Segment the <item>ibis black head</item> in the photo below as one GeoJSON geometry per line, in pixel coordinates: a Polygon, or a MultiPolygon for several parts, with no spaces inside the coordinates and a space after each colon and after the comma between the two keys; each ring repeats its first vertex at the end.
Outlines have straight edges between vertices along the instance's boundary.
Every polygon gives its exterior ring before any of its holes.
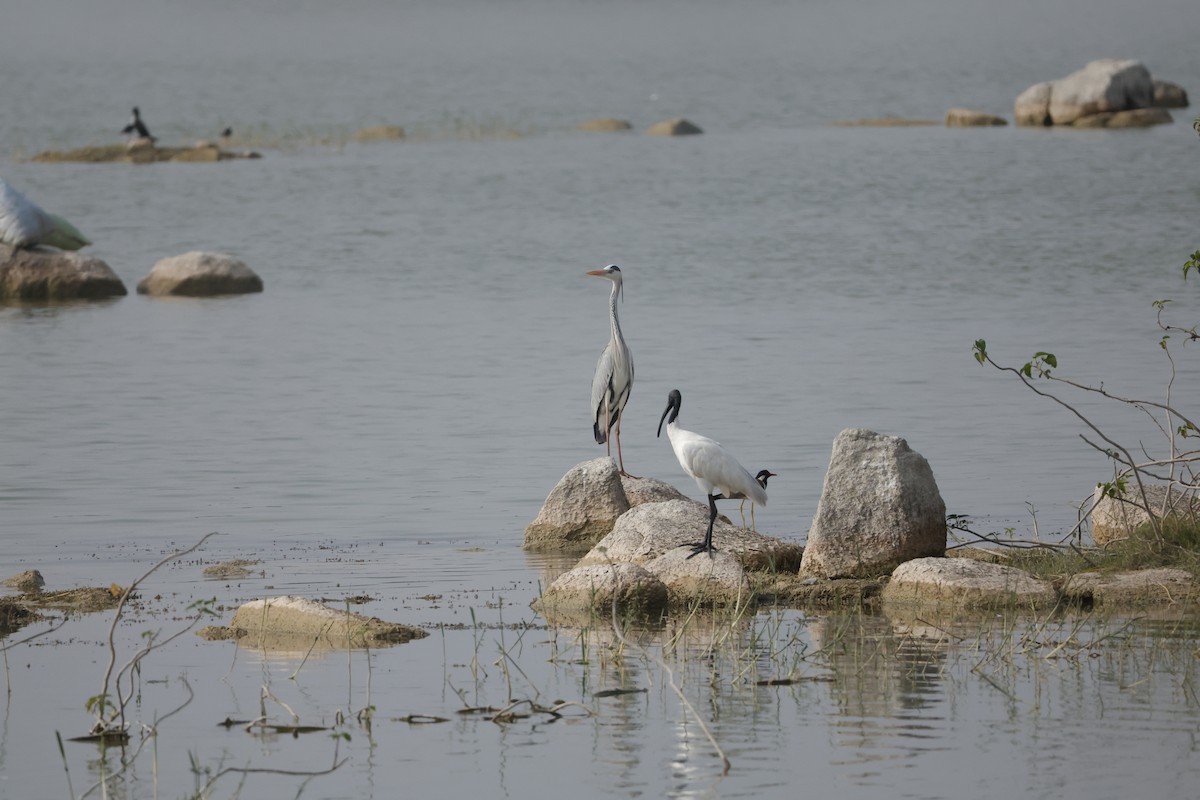
{"type": "Polygon", "coordinates": [[[667,406],[663,413],[659,423],[657,437],[661,437],[661,432],[664,421],[668,423],[674,422],[677,417],[681,407],[681,395],[678,389],[672,389],[669,394],[667,406]],[[666,419],[669,413],[671,418],[666,419]]]}
{"type": "Polygon", "coordinates": [[[777,474],[765,469],[759,471],[755,477],[757,481],[763,488],[767,488],[768,479],[777,475],[777,474]]]}

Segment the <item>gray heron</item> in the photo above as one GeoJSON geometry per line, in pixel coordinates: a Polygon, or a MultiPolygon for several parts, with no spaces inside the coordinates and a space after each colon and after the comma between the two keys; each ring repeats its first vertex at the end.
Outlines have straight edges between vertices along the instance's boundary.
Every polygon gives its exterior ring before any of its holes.
{"type": "Polygon", "coordinates": [[[686,473],[693,477],[708,499],[710,515],[704,542],[693,545],[693,556],[703,551],[713,552],[712,531],[717,512],[716,500],[742,498],[765,507],[767,500],[765,479],[761,482],[754,477],[714,439],[678,427],[677,419],[681,406],[681,393],[676,388],[669,393],[668,403],[660,420],[657,436],[661,436],[664,420],[667,424],[668,438],[679,463],[686,473]]]}
{"type": "Polygon", "coordinates": [[[609,300],[610,340],[598,360],[592,384],[591,400],[592,404],[594,436],[597,444],[608,444],[607,453],[611,457],[610,431],[615,425],[615,435],[618,451],[618,462],[620,475],[636,478],[624,469],[620,440],[621,418],[631,390],[634,374],[633,362],[630,351],[623,338],[618,319],[617,302],[622,293],[622,273],[617,265],[611,264],[602,269],[587,271],[587,275],[607,278],[613,285],[609,300]]]}

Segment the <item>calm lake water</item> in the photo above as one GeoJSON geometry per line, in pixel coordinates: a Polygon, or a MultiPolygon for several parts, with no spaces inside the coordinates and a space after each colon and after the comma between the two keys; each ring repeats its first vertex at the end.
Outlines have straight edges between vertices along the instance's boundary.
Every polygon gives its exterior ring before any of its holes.
{"type": "MultiPolygon", "coordinates": [[[[219,530],[203,551],[150,577],[143,607],[117,629],[123,664],[146,630],[177,631],[187,603],[214,596],[225,609],[266,594],[376,597],[365,612],[430,628],[431,638],[388,650],[309,657],[263,656],[184,636],[144,661],[138,718],[151,722],[195,693],[117,790],[128,797],[181,796],[197,787],[190,765],[317,769],[334,763],[334,741],[324,733],[262,739],[215,722],[256,716],[264,683],[308,724],[374,704],[376,721],[338,746],[346,765],[304,786],[303,797],[559,796],[566,782],[593,796],[794,796],[797,787],[858,797],[1189,796],[1200,777],[1193,620],[993,621],[963,628],[777,611],[708,638],[692,626],[677,648],[650,636],[646,653],[547,629],[527,605],[562,564],[520,552],[522,531],[562,473],[596,454],[587,410],[592,367],[607,338],[607,285],[582,273],[615,261],[627,277],[621,319],[638,371],[622,432],[627,467],[698,493],[654,431],[670,388],[683,391],[685,426],[718,438],[748,466],[777,471],[759,529],[802,542],[815,511],[833,437],[849,426],[902,436],[930,461],[950,513],[971,514],[976,529],[1056,538],[1075,523],[1076,507],[1111,470],[1075,418],[970,357],[976,338],[1009,365],[1051,350],[1064,373],[1126,395],[1163,399],[1168,375],[1151,301],[1173,297],[1183,325],[1195,325],[1194,286],[1179,268],[1198,246],[1200,145],[1185,109],[1171,125],[1135,132],[838,128],[830,122],[889,114],[938,120],[953,105],[1007,115],[1021,90],[1104,57],[1139,57],[1154,74],[1200,93],[1200,5],[1182,0],[1118,3],[541,2],[164,4],[126,0],[83,9],[58,0],[6,10],[6,30],[36,32],[0,47],[5,87],[0,163],[4,179],[80,228],[131,290],[159,258],[199,249],[234,253],[265,279],[264,294],[195,302],[130,297],[98,304],[0,309],[0,574],[38,567],[51,588],[129,583],[165,555],[219,530]],[[263,159],[207,165],[45,165],[28,161],[37,151],[118,141],[133,104],[165,145],[212,137],[227,125],[263,159]],[[511,696],[581,702],[595,716],[501,726],[453,714],[463,703],[501,705],[511,696]],[[601,115],[628,118],[636,128],[683,115],[706,131],[683,139],[574,133],[576,122],[601,115]],[[732,762],[728,777],[652,655],[661,654],[732,762]],[[236,583],[205,581],[202,565],[237,557],[260,559],[262,573],[236,583]],[[352,132],[381,122],[406,126],[408,142],[355,144],[352,132]],[[813,681],[763,688],[753,680],[793,671],[813,681]],[[449,716],[453,723],[421,726],[396,721],[410,713],[449,716]],[[644,687],[648,692],[594,700],[594,690],[644,687]],[[766,630],[779,649],[755,651],[766,630]]],[[[68,744],[66,775],[53,733],[82,734],[108,658],[106,615],[79,618],[6,654],[10,696],[0,728],[0,797],[60,797],[85,792],[106,768],[93,745],[68,744]]],[[[1159,433],[1136,413],[1081,399],[1080,406],[1119,438],[1161,449],[1159,433]]],[[[242,795],[294,797],[301,778],[252,776],[242,795]]],[[[1189,351],[1178,356],[1174,399],[1196,396],[1200,371],[1189,351]]],[[[234,796],[238,777],[225,776],[213,796],[234,796]]]]}

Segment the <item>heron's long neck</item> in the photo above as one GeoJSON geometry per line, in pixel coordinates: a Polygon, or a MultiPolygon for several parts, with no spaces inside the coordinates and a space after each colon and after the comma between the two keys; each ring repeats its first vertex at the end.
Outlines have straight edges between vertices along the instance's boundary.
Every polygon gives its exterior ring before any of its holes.
{"type": "Polygon", "coordinates": [[[620,287],[614,284],[610,297],[610,320],[611,336],[614,341],[624,343],[619,324],[617,306],[618,296],[620,292],[620,287]]]}

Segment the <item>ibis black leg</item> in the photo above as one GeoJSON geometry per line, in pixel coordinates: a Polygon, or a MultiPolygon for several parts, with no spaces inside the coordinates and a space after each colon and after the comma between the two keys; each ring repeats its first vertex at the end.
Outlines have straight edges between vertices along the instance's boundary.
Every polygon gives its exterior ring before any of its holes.
{"type": "Polygon", "coordinates": [[[712,535],[715,519],[717,515],[717,509],[714,495],[708,495],[710,511],[710,515],[705,539],[703,543],[690,545],[693,549],[692,554],[687,557],[688,559],[704,551],[711,553],[716,551],[712,544],[712,535]]]}

